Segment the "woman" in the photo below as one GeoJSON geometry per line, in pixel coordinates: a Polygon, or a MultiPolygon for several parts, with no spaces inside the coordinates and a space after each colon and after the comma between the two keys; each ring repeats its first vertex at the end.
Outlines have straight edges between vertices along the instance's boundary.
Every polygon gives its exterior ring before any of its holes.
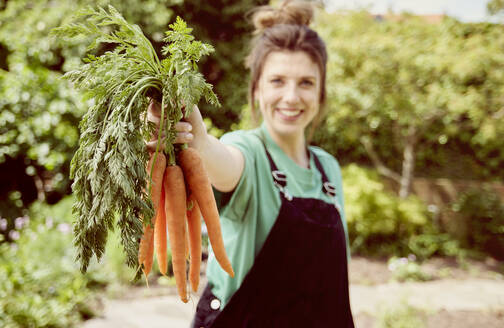
{"type": "MultiPolygon", "coordinates": [[[[222,270],[210,251],[207,270],[208,283],[198,304],[192,327],[353,327],[348,290],[346,226],[344,219],[340,169],[336,160],[322,149],[307,146],[305,134],[309,126],[316,126],[322,115],[321,108],[325,101],[326,51],[324,42],[308,26],[314,12],[309,4],[300,2],[284,2],[279,9],[262,7],[254,12],[253,19],[258,34],[246,62],[251,71],[251,80],[249,88],[250,106],[254,114],[257,104],[264,120],[259,128],[249,131],[236,131],[225,135],[219,140],[207,134],[199,110],[195,110],[186,122],[179,122],[177,142],[186,143],[198,150],[203,160],[214,188],[220,193],[220,207],[221,223],[226,250],[235,271],[235,277],[231,278],[222,270]]],[[[150,112],[160,115],[151,106],[150,112]]]]}

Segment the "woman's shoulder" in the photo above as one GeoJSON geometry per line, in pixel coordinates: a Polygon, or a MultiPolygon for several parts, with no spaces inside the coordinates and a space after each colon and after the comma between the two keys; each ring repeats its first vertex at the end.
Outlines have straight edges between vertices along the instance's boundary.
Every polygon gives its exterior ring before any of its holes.
{"type": "Polygon", "coordinates": [[[315,155],[324,166],[335,166],[339,169],[340,166],[338,161],[334,156],[323,149],[319,147],[315,146],[309,146],[310,151],[315,155]]]}
{"type": "Polygon", "coordinates": [[[250,151],[262,146],[261,140],[259,137],[259,129],[253,129],[249,130],[237,130],[226,133],[219,139],[225,144],[233,145],[238,147],[243,150],[250,151]]]}
{"type": "Polygon", "coordinates": [[[308,147],[311,151],[317,158],[320,162],[324,170],[327,175],[329,180],[334,183],[341,188],[342,178],[342,174],[340,165],[337,159],[332,155],[326,151],[319,147],[313,146],[308,147]]]}

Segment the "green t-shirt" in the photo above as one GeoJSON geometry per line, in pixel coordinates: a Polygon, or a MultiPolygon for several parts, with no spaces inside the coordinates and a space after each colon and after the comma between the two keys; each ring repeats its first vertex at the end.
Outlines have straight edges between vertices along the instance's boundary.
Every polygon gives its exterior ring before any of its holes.
{"type": "MultiPolygon", "coordinates": [[[[245,160],[244,171],[235,189],[230,193],[222,193],[216,192],[216,198],[219,205],[222,232],[226,251],[235,273],[235,277],[231,278],[221,269],[210,247],[207,270],[208,282],[213,286],[212,291],[221,301],[221,309],[225,306],[233,294],[239,287],[252,266],[255,258],[265,241],[279,213],[281,202],[279,191],[274,185],[267,156],[262,143],[258,136],[262,135],[267,148],[279,170],[287,174],[287,189],[293,197],[313,198],[320,199],[330,203],[335,202],[322,191],[321,174],[317,169],[312,156],[310,158],[310,168],[301,167],[288,157],[272,139],[263,123],[261,127],[253,130],[232,132],[224,135],[221,139],[222,143],[236,146],[242,153],[245,160]]],[[[344,212],[344,205],[340,167],[337,161],[334,157],[318,147],[309,146],[310,150],[315,154],[321,163],[328,178],[337,188],[337,199],[339,203],[348,246],[348,240],[346,222],[344,212]]]]}

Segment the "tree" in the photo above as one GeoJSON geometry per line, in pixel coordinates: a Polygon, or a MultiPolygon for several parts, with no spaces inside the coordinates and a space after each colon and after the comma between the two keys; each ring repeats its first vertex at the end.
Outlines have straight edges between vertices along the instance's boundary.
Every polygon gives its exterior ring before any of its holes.
{"type": "Polygon", "coordinates": [[[492,15],[496,15],[504,12],[504,0],[492,0],[487,3],[487,11],[492,15]]]}
{"type": "Polygon", "coordinates": [[[416,167],[421,167],[424,173],[439,160],[440,153],[446,154],[450,147],[456,153],[445,166],[449,170],[455,171],[465,157],[470,157],[470,165],[462,167],[466,177],[476,175],[466,171],[468,167],[487,168],[487,178],[499,173],[504,161],[503,143],[504,129],[504,58],[501,54],[504,46],[504,27],[496,24],[464,24],[448,17],[441,24],[428,24],[419,18],[405,14],[400,21],[376,21],[366,12],[346,15],[330,14],[320,16],[319,29],[328,43],[330,58],[328,66],[328,104],[331,109],[323,127],[315,137],[317,142],[338,154],[339,158],[352,158],[358,161],[370,161],[381,174],[397,182],[400,187],[399,195],[404,198],[409,194],[416,167]]]}

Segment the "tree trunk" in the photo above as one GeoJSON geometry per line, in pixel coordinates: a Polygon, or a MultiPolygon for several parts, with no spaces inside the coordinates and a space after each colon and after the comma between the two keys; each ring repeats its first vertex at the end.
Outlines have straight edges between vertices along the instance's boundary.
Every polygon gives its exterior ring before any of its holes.
{"type": "Polygon", "coordinates": [[[378,172],[378,173],[395,181],[400,184],[401,177],[400,175],[387,167],[383,164],[375,150],[371,141],[369,137],[362,136],[360,140],[364,147],[366,151],[378,172]]]}
{"type": "Polygon", "coordinates": [[[406,139],[406,144],[403,152],[402,175],[401,173],[400,185],[399,198],[403,199],[409,196],[410,193],[414,170],[415,160],[415,150],[416,136],[416,132],[414,128],[410,128],[410,132],[406,139]]]}
{"type": "Polygon", "coordinates": [[[43,179],[39,174],[37,170],[33,177],[37,191],[37,199],[41,201],[44,201],[46,198],[45,187],[43,179]]]}

